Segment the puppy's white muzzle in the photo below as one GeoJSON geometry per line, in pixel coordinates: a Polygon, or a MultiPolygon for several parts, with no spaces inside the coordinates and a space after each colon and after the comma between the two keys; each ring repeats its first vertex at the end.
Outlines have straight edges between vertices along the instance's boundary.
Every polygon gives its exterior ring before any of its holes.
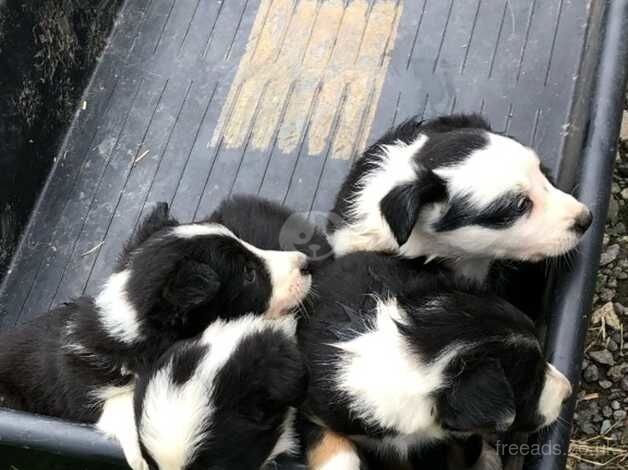
{"type": "Polygon", "coordinates": [[[310,289],[312,281],[309,262],[307,256],[299,252],[288,252],[264,250],[258,250],[258,254],[265,262],[271,278],[272,289],[272,293],[267,311],[266,316],[270,318],[274,318],[285,313],[294,307],[298,306],[308,293],[310,289]]]}

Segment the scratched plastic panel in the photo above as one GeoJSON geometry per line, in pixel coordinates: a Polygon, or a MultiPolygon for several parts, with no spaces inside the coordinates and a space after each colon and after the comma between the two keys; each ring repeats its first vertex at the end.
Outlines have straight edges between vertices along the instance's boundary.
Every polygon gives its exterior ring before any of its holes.
{"type": "Polygon", "coordinates": [[[538,149],[550,168],[556,169],[565,140],[571,132],[570,112],[575,91],[591,1],[578,0],[132,0],[126,4],[73,123],[0,294],[2,327],[12,325],[82,293],[94,294],[108,274],[122,244],[156,201],[168,201],[182,222],[204,217],[231,193],[254,193],[277,200],[303,212],[328,210],[354,156],[390,126],[416,114],[428,117],[451,112],[473,111],[485,113],[497,130],[507,132],[538,149]]]}

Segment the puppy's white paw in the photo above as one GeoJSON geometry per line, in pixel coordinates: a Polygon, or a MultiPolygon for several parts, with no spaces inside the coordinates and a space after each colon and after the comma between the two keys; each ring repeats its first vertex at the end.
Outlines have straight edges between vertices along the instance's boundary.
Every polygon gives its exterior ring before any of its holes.
{"type": "Polygon", "coordinates": [[[150,470],[142,456],[136,429],[133,405],[133,387],[129,387],[125,389],[121,387],[118,393],[111,393],[108,398],[104,401],[101,416],[96,424],[96,428],[109,437],[117,440],[122,448],[125,457],[129,466],[134,470],[150,470]]]}

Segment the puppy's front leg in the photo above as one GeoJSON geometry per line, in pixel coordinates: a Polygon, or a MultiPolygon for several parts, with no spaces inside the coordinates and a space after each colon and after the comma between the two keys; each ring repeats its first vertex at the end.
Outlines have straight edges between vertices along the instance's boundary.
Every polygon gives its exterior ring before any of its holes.
{"type": "Polygon", "coordinates": [[[360,459],[354,444],[348,439],[344,437],[327,430],[321,430],[322,434],[320,438],[316,442],[308,443],[307,456],[308,468],[311,470],[361,470],[360,459]]]}
{"type": "Polygon", "coordinates": [[[149,468],[142,456],[139,444],[136,427],[133,400],[134,394],[133,387],[127,387],[123,388],[119,388],[119,393],[107,393],[108,397],[104,401],[102,413],[96,425],[97,429],[109,437],[117,440],[120,444],[128,464],[133,470],[148,470],[149,468]]]}

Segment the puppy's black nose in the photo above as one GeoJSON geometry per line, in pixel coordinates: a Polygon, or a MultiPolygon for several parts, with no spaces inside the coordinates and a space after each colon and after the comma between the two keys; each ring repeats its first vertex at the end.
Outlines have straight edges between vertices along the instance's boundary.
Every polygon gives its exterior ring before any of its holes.
{"type": "Polygon", "coordinates": [[[585,233],[590,226],[592,222],[593,218],[591,211],[586,208],[582,213],[578,215],[574,223],[573,228],[577,233],[581,235],[585,233]]]}
{"type": "Polygon", "coordinates": [[[310,260],[311,259],[306,259],[300,268],[300,271],[302,275],[308,275],[312,274],[312,264],[310,260]]]}

